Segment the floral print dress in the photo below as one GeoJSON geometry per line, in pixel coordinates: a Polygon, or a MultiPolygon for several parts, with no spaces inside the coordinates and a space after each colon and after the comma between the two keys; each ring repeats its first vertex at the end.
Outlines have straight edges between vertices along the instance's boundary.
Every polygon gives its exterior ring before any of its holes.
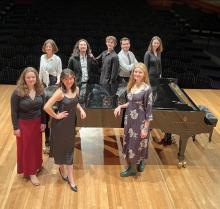
{"type": "Polygon", "coordinates": [[[147,158],[148,154],[148,151],[149,131],[147,136],[145,139],[141,139],[140,134],[141,136],[141,131],[144,126],[146,120],[149,121],[153,120],[152,111],[152,91],[150,85],[145,85],[147,86],[140,91],[141,92],[133,93],[129,92],[127,95],[128,102],[128,106],[126,110],[124,122],[124,130],[123,149],[123,153],[125,158],[128,159],[131,164],[136,164],[140,163],[140,161],[147,158]]]}

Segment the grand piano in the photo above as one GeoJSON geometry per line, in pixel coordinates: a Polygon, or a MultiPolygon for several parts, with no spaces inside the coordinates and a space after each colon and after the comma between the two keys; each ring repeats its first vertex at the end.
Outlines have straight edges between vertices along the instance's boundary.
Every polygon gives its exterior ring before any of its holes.
{"type": "MultiPolygon", "coordinates": [[[[188,139],[192,136],[194,138],[196,134],[205,133],[209,133],[209,137],[211,140],[213,129],[216,125],[216,123],[207,123],[205,112],[200,110],[185,92],[177,86],[177,79],[169,78],[163,78],[159,79],[150,80],[153,91],[153,120],[150,124],[151,129],[155,128],[159,129],[165,133],[172,133],[180,136],[178,158],[178,167],[186,167],[186,162],[184,156],[188,139]]],[[[118,105],[126,102],[126,84],[113,84],[109,85],[91,84],[82,84],[80,88],[80,94],[79,99],[82,106],[85,110],[87,115],[87,119],[81,120],[79,114],[77,117],[77,127],[95,127],[118,128],[123,128],[123,118],[122,114],[117,118],[114,117],[113,111],[118,105]]],[[[56,87],[48,87],[45,91],[47,97],[50,97],[56,87]]]]}

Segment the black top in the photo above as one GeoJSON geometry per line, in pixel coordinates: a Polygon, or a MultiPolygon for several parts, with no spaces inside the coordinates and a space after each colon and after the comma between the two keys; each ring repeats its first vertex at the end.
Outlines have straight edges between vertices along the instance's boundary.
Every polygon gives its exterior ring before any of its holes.
{"type": "Polygon", "coordinates": [[[101,64],[101,69],[100,84],[107,84],[116,83],[119,71],[119,61],[117,53],[114,51],[110,52],[110,53],[106,50],[107,51],[103,51],[96,59],[103,64],[101,64]]]}
{"type": "Polygon", "coordinates": [[[152,52],[148,51],[147,51],[144,56],[144,63],[147,67],[150,79],[151,78],[160,78],[162,73],[161,58],[161,54],[158,54],[156,57],[152,52]]]}
{"type": "Polygon", "coordinates": [[[18,96],[17,91],[15,90],[12,95],[11,98],[11,114],[12,122],[14,130],[15,130],[19,129],[18,122],[19,119],[34,119],[40,117],[41,117],[42,124],[45,124],[45,112],[43,111],[44,99],[44,95],[36,95],[33,101],[29,96],[26,96],[22,97],[18,96]]]}

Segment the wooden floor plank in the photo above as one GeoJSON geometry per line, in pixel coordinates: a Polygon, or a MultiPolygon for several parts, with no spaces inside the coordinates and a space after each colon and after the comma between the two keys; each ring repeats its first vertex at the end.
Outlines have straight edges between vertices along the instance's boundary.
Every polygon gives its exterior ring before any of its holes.
{"type": "MultiPolygon", "coordinates": [[[[62,180],[59,174],[57,165],[55,165],[53,160],[46,155],[43,155],[44,164],[43,162],[44,169],[40,172],[39,177],[41,185],[37,187],[33,186],[29,181],[16,173],[16,141],[13,135],[10,114],[10,96],[15,87],[12,85],[0,85],[0,108],[1,110],[0,119],[0,209],[40,209],[49,208],[66,209],[70,208],[91,209],[162,209],[216,209],[220,208],[220,132],[220,124],[218,123],[214,131],[211,144],[208,141],[208,134],[203,134],[197,135],[195,143],[190,138],[187,146],[185,155],[188,165],[186,169],[178,169],[176,165],[179,139],[178,135],[174,135],[175,143],[170,146],[165,147],[156,143],[151,140],[149,147],[149,158],[146,162],[146,169],[136,177],[122,178],[118,175],[126,166],[121,154],[121,138],[123,134],[123,129],[80,128],[76,138],[76,144],[74,152],[74,176],[79,189],[78,194],[71,191],[68,184],[62,180]]],[[[186,91],[196,104],[201,104],[206,105],[220,120],[220,90],[209,90],[187,89],[186,91]]],[[[160,137],[162,133],[156,130],[154,134],[160,137]]]]}

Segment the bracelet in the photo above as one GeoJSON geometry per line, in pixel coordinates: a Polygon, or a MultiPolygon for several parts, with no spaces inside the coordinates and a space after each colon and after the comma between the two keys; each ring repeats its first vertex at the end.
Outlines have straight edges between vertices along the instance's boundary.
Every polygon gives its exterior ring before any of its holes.
{"type": "Polygon", "coordinates": [[[141,130],[147,132],[148,132],[149,128],[147,127],[145,127],[141,130]]]}

